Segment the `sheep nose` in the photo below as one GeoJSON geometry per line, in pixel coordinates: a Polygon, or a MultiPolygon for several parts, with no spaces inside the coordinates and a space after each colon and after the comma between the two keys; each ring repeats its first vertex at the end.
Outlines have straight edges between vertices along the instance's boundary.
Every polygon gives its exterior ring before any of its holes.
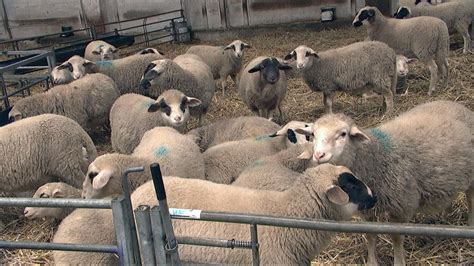
{"type": "Polygon", "coordinates": [[[177,122],[180,122],[181,120],[181,116],[177,116],[173,119],[177,122]]]}
{"type": "Polygon", "coordinates": [[[323,152],[316,152],[315,151],[314,156],[317,160],[321,160],[323,157],[324,159],[325,153],[323,152]]]}
{"type": "Polygon", "coordinates": [[[301,69],[305,66],[302,64],[297,64],[297,68],[300,69],[301,69]]]}
{"type": "Polygon", "coordinates": [[[144,79],[140,82],[140,86],[141,88],[146,90],[150,88],[151,86],[151,84],[149,80],[145,79],[144,79]]]}

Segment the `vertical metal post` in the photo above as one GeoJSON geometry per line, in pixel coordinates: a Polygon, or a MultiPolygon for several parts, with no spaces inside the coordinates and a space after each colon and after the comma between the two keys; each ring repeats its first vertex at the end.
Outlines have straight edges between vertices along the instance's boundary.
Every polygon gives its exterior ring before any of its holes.
{"type": "Polygon", "coordinates": [[[173,229],[172,223],[166,198],[166,193],[163,181],[162,175],[159,164],[153,163],[150,167],[151,172],[154,186],[162,216],[162,220],[167,242],[167,250],[170,254],[171,258],[172,265],[181,265],[178,250],[178,244],[175,237],[173,229]]]}
{"type": "Polygon", "coordinates": [[[144,36],[146,46],[147,46],[151,45],[149,43],[149,38],[147,30],[147,18],[146,16],[143,20],[143,38],[144,36]]]}
{"type": "Polygon", "coordinates": [[[122,188],[125,205],[125,209],[127,214],[124,218],[125,218],[127,223],[131,227],[129,228],[130,232],[130,239],[132,246],[133,251],[133,255],[135,263],[133,264],[141,264],[139,247],[137,233],[135,222],[133,215],[133,211],[131,201],[130,194],[130,189],[128,179],[128,173],[140,172],[144,171],[144,167],[136,167],[132,168],[129,168],[124,171],[122,178],[122,188]]]}
{"type": "Polygon", "coordinates": [[[165,234],[164,232],[160,209],[157,205],[151,208],[150,213],[151,224],[153,237],[153,243],[155,254],[155,260],[157,265],[163,265],[170,264],[170,261],[167,261],[165,247],[165,234]]]}
{"type": "Polygon", "coordinates": [[[252,224],[250,227],[251,235],[252,253],[253,260],[253,264],[254,266],[258,266],[260,264],[259,251],[259,247],[257,229],[257,224],[252,224]]]}
{"type": "Polygon", "coordinates": [[[139,239],[141,259],[143,265],[155,265],[155,257],[153,245],[152,233],[150,215],[150,207],[145,205],[140,205],[135,211],[135,216],[137,227],[139,239]]]}
{"type": "Polygon", "coordinates": [[[120,196],[120,198],[112,200],[112,204],[113,220],[115,228],[116,234],[117,244],[119,249],[119,253],[120,265],[135,265],[134,257],[133,252],[133,246],[131,240],[131,229],[127,218],[128,214],[126,206],[126,202],[124,198],[120,196]]]}
{"type": "Polygon", "coordinates": [[[10,103],[9,103],[7,87],[5,83],[5,81],[3,77],[3,73],[0,73],[0,84],[4,98],[3,100],[5,105],[5,109],[8,109],[10,107],[10,103]]]}

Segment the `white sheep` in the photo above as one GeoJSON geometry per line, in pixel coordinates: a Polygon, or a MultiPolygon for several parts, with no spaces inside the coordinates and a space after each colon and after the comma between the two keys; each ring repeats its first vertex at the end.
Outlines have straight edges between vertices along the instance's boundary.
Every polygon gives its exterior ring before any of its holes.
{"type": "Polygon", "coordinates": [[[239,40],[235,40],[226,46],[219,46],[197,45],[189,48],[186,53],[190,54],[194,54],[198,56],[210,67],[215,80],[219,79],[219,81],[224,97],[225,95],[225,89],[228,76],[230,75],[235,84],[236,82],[236,77],[242,67],[242,61],[244,53],[244,48],[251,48],[250,45],[239,40]]]}
{"type": "Polygon", "coordinates": [[[163,58],[163,55],[151,53],[142,55],[141,54],[129,56],[121,59],[101,61],[93,62],[85,59],[79,56],[74,56],[62,64],[63,69],[72,69],[72,74],[74,79],[79,79],[89,73],[101,73],[107,75],[115,81],[121,94],[130,93],[140,93],[140,80],[149,63],[155,60],[163,58]]]}
{"type": "Polygon", "coordinates": [[[91,61],[96,62],[94,61],[110,60],[119,59],[120,57],[118,54],[118,49],[112,45],[104,41],[100,40],[95,40],[97,41],[92,41],[86,46],[84,56],[85,59],[91,61]]]}
{"type": "Polygon", "coordinates": [[[51,75],[52,83],[55,85],[60,85],[69,83],[74,80],[73,76],[72,75],[72,68],[71,66],[66,64],[67,65],[61,65],[54,67],[52,71],[51,70],[51,75]]]}
{"type": "Polygon", "coordinates": [[[255,137],[267,134],[267,135],[279,130],[280,126],[275,123],[264,118],[252,116],[242,116],[242,117],[222,119],[201,127],[196,128],[188,132],[187,135],[195,141],[201,149],[201,151],[204,151],[211,147],[227,141],[231,141],[240,140],[251,137],[255,137]]]}
{"type": "Polygon", "coordinates": [[[0,149],[4,155],[0,163],[2,178],[0,178],[0,192],[35,190],[38,186],[57,179],[79,188],[82,183],[88,164],[96,158],[97,152],[92,140],[82,128],[74,121],[66,117],[52,114],[46,114],[20,120],[0,128],[0,149]]]}
{"type": "Polygon", "coordinates": [[[438,18],[442,20],[447,24],[449,32],[452,33],[457,32],[462,35],[464,43],[463,53],[467,53],[471,51],[471,37],[469,31],[469,27],[472,23],[474,19],[474,1],[470,0],[466,0],[462,1],[458,1],[450,2],[434,6],[429,5],[412,7],[404,6],[399,7],[394,16],[399,19],[409,17],[429,16],[438,18]]]}
{"type": "Polygon", "coordinates": [[[175,90],[167,90],[160,95],[157,100],[144,96],[136,94],[126,94],[119,97],[113,105],[110,111],[111,138],[112,148],[117,152],[125,154],[131,154],[140,141],[145,132],[157,126],[169,126],[175,128],[181,132],[185,132],[190,113],[188,108],[197,106],[201,103],[198,99],[184,95],[182,92],[175,90]]]}
{"type": "MultiPolygon", "coordinates": [[[[116,236],[113,224],[113,219],[112,210],[108,209],[77,209],[64,219],[63,219],[54,235],[52,242],[57,243],[82,244],[86,244],[117,245],[116,236]]],[[[56,250],[52,252],[55,265],[119,265],[119,259],[116,254],[106,253],[78,252],[64,251],[56,250]]]]}
{"type": "Polygon", "coordinates": [[[158,50],[154,48],[145,48],[136,53],[137,54],[157,54],[163,56],[165,55],[164,52],[158,50]]]}
{"type": "Polygon", "coordinates": [[[238,91],[241,98],[248,107],[255,113],[264,118],[272,118],[274,110],[278,109],[281,120],[284,119],[281,109],[281,103],[286,95],[287,87],[287,79],[284,70],[290,70],[291,66],[283,64],[281,59],[272,57],[257,57],[247,64],[240,74],[240,78],[238,84],[238,91]]]}
{"type": "Polygon", "coordinates": [[[13,120],[17,121],[24,118],[47,113],[59,114],[70,118],[79,123],[88,133],[92,133],[98,128],[108,127],[109,121],[109,112],[114,102],[120,95],[114,81],[110,78],[102,74],[92,74],[68,84],[56,86],[43,93],[33,95],[19,100],[13,107],[8,116],[13,120]]]}
{"type": "MultiPolygon", "coordinates": [[[[366,218],[372,220],[379,215],[387,214],[391,221],[400,222],[407,222],[418,212],[430,213],[442,210],[461,192],[466,192],[469,209],[469,225],[474,226],[474,182],[472,157],[474,159],[474,113],[461,105],[454,102],[441,101],[421,105],[375,128],[362,130],[348,117],[342,114],[326,115],[318,119],[311,128],[295,129],[300,133],[304,133],[313,137],[314,149],[313,159],[318,163],[330,163],[348,167],[366,183],[378,197],[378,203],[374,212],[365,212],[366,218]]],[[[404,264],[403,236],[393,234],[394,265],[404,264]]],[[[375,249],[376,235],[368,235],[368,264],[373,264],[377,262],[375,249]]]]}
{"type": "MultiPolygon", "coordinates": [[[[47,183],[42,186],[38,188],[32,198],[81,198],[81,190],[62,182],[54,182],[52,183],[47,183]]],[[[63,219],[71,213],[75,209],[71,208],[59,208],[37,207],[26,207],[24,210],[24,214],[26,218],[31,219],[36,219],[46,217],[50,217],[59,219],[63,219]]]]}
{"type": "Polygon", "coordinates": [[[158,97],[164,91],[170,89],[176,89],[181,91],[188,96],[198,98],[202,102],[200,106],[191,108],[191,114],[199,116],[199,124],[202,124],[202,115],[207,113],[210,104],[215,90],[215,85],[210,68],[198,56],[191,54],[185,54],[176,57],[174,60],[166,59],[158,60],[151,62],[143,73],[140,85],[144,94],[153,97],[158,97]]]}
{"type": "Polygon", "coordinates": [[[285,57],[285,60],[296,59],[297,67],[306,83],[312,91],[322,91],[324,96],[323,100],[326,113],[332,113],[332,105],[334,96],[337,91],[343,91],[350,94],[357,95],[361,94],[369,89],[383,95],[386,106],[386,113],[390,113],[393,108],[393,95],[395,94],[397,78],[396,71],[396,56],[394,51],[384,43],[371,41],[359,42],[346,46],[317,53],[312,49],[306,46],[299,46],[285,57]]]}
{"type": "Polygon", "coordinates": [[[132,155],[112,154],[107,154],[100,156],[89,165],[89,169],[83,184],[83,197],[88,198],[101,198],[107,196],[113,196],[121,193],[121,178],[124,172],[127,168],[141,166],[145,167],[145,172],[130,174],[131,191],[151,178],[149,167],[152,163],[159,163],[162,171],[164,175],[175,175],[184,178],[188,178],[205,179],[205,172],[203,158],[197,145],[184,135],[169,127],[157,127],[146,132],[143,137],[140,143],[135,149],[132,155]]]}
{"type": "Polygon", "coordinates": [[[304,144],[308,140],[298,141],[293,131],[285,127],[274,134],[267,135],[263,135],[253,138],[249,138],[241,140],[225,142],[207,149],[203,154],[207,180],[217,183],[228,184],[232,183],[247,166],[251,165],[260,158],[272,155],[290,147],[296,145],[304,144]]]}
{"type": "Polygon", "coordinates": [[[375,41],[380,41],[385,43],[399,54],[412,58],[417,58],[424,63],[428,65],[431,75],[428,96],[435,90],[438,80],[438,69],[444,78],[443,85],[446,88],[448,80],[448,65],[449,41],[449,34],[447,26],[442,20],[432,17],[420,17],[401,20],[384,17],[380,11],[375,7],[365,7],[359,10],[353,22],[354,27],[358,27],[364,25],[367,27],[368,39],[375,41]]]}
{"type": "MultiPolygon", "coordinates": [[[[349,220],[356,212],[373,207],[376,201],[368,187],[358,179],[347,168],[325,164],[305,171],[304,177],[299,179],[291,188],[283,192],[258,190],[212,183],[204,180],[185,179],[166,176],[164,180],[168,202],[171,207],[199,210],[291,217],[314,219],[349,220]]],[[[265,265],[308,265],[330,242],[334,232],[263,226],[258,229],[260,264],[265,265]]],[[[220,223],[200,221],[173,220],[173,228],[176,236],[190,236],[194,237],[244,240],[249,239],[248,225],[229,223],[220,223]]],[[[202,246],[180,245],[179,250],[180,259],[186,263],[207,264],[211,263],[239,265],[252,264],[252,253],[243,249],[219,249],[202,246]]],[[[153,183],[149,181],[137,189],[132,195],[132,204],[135,208],[140,205],[158,205],[154,190],[153,183]]]]}

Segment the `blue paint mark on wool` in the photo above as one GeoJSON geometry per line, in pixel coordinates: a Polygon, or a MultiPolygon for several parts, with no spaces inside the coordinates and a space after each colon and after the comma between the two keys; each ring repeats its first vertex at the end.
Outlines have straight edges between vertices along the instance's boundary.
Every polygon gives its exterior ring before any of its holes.
{"type": "Polygon", "coordinates": [[[97,61],[94,63],[98,66],[104,67],[107,68],[112,67],[113,63],[112,60],[104,60],[102,61],[97,61]]]}
{"type": "Polygon", "coordinates": [[[155,149],[154,154],[155,157],[162,157],[166,156],[169,152],[169,149],[165,146],[162,145],[160,146],[159,147],[155,149]]]}
{"type": "Polygon", "coordinates": [[[261,135],[263,136],[258,136],[256,137],[256,141],[267,141],[271,139],[271,138],[273,138],[268,135],[261,135]]]}
{"type": "Polygon", "coordinates": [[[378,128],[374,128],[370,130],[370,133],[379,141],[386,151],[391,151],[393,148],[392,141],[390,135],[389,135],[378,128]]]}

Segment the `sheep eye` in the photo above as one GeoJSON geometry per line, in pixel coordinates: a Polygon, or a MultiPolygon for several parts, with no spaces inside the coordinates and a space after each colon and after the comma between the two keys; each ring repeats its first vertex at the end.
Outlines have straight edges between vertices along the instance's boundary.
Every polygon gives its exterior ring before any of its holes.
{"type": "Polygon", "coordinates": [[[90,174],[89,172],[89,177],[91,181],[99,174],[96,172],[91,172],[90,174]]]}
{"type": "Polygon", "coordinates": [[[49,198],[49,195],[45,193],[42,193],[40,196],[40,198],[49,198]]]}
{"type": "Polygon", "coordinates": [[[346,132],[342,132],[340,136],[343,138],[345,138],[347,134],[346,132]]]}
{"type": "Polygon", "coordinates": [[[310,141],[310,136],[309,135],[305,135],[306,141],[310,141]]]}

